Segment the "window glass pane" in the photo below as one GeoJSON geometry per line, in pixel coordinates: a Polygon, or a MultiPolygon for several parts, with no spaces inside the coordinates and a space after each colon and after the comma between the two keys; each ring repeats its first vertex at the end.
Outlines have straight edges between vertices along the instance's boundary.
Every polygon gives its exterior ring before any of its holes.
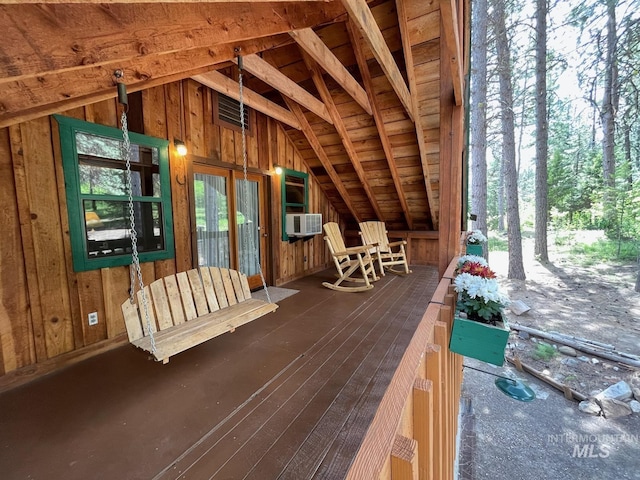
{"type": "Polygon", "coordinates": [[[286,213],[305,213],[305,207],[303,206],[295,206],[287,205],[286,208],[286,213]]]}
{"type": "MultiPolygon", "coordinates": [[[[79,155],[85,154],[86,155],[116,160],[122,160],[122,141],[114,138],[104,137],[84,132],[78,131],[76,134],[76,148],[79,155]]],[[[159,165],[159,153],[157,149],[131,143],[131,161],[135,163],[142,162],[147,155],[152,164],[159,165]]]]}
{"type": "Polygon", "coordinates": [[[293,175],[287,174],[285,176],[285,188],[286,204],[304,204],[305,200],[305,179],[301,177],[293,175]]]}
{"type": "MultiPolygon", "coordinates": [[[[81,194],[104,195],[127,195],[125,173],[126,163],[122,158],[121,148],[122,142],[114,139],[89,134],[82,132],[76,132],[79,165],[80,187],[81,194]]],[[[131,144],[131,156],[132,190],[134,196],[161,196],[159,168],[159,153],[157,149],[139,145],[131,144]]]]}
{"type": "MultiPolygon", "coordinates": [[[[131,253],[131,241],[130,236],[128,202],[123,201],[84,200],[83,205],[85,224],[85,240],[89,258],[123,255],[131,253]]],[[[164,250],[164,241],[161,204],[157,202],[134,202],[134,212],[138,242],[138,248],[139,252],[164,250]]]]}
{"type": "Polygon", "coordinates": [[[122,158],[121,148],[122,142],[116,139],[98,136],[83,132],[76,132],[76,148],[79,155],[85,154],[92,156],[116,160],[121,160],[122,158]]]}
{"type": "Polygon", "coordinates": [[[195,173],[194,178],[194,185],[197,237],[198,266],[205,266],[230,267],[230,241],[227,186],[225,177],[195,173]]]}
{"type": "MultiPolygon", "coordinates": [[[[121,161],[110,161],[88,157],[80,157],[79,174],[81,194],[100,195],[126,195],[126,183],[124,165],[121,161]]],[[[139,172],[132,172],[132,180],[134,195],[139,195],[140,187],[140,177],[139,172]]]]}
{"type": "Polygon", "coordinates": [[[255,275],[259,273],[260,244],[259,198],[258,182],[252,181],[236,180],[236,203],[238,207],[237,219],[240,271],[248,275],[255,275]]]}

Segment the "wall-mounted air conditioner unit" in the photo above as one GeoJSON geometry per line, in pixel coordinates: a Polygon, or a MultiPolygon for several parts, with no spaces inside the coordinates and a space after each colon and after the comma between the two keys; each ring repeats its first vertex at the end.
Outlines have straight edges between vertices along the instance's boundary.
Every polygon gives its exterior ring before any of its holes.
{"type": "Polygon", "coordinates": [[[322,233],[322,214],[286,214],[286,230],[287,236],[296,237],[316,235],[322,233]]]}

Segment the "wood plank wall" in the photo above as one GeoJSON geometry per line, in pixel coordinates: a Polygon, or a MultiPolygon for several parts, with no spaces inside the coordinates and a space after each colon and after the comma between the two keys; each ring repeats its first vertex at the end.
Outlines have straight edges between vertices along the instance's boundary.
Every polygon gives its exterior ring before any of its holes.
{"type": "MultiPolygon", "coordinates": [[[[280,208],[275,208],[271,211],[278,214],[272,220],[272,246],[275,284],[279,285],[309,274],[327,267],[332,261],[322,235],[317,235],[307,239],[288,242],[281,240],[282,222],[282,213],[280,208]]],[[[329,202],[314,176],[306,166],[300,153],[280,124],[269,119],[268,128],[268,143],[271,147],[269,154],[272,165],[278,165],[288,169],[309,173],[309,190],[308,213],[321,213],[323,223],[330,222],[341,223],[339,215],[336,210],[329,202]]],[[[280,177],[273,175],[272,180],[273,203],[281,205],[280,177]]]]}
{"type": "MultiPolygon", "coordinates": [[[[117,267],[77,273],[73,271],[64,181],[56,122],[50,116],[0,130],[0,230],[4,233],[0,245],[0,386],[12,385],[127,341],[119,305],[128,297],[129,267],[117,267]],[[98,312],[99,324],[89,327],[86,319],[89,312],[98,312]]],[[[145,284],[169,274],[190,269],[193,265],[190,198],[193,194],[190,188],[194,163],[241,168],[243,156],[241,134],[237,131],[212,123],[213,91],[191,80],[186,80],[152,88],[141,93],[143,134],[170,139],[170,166],[176,257],[172,259],[142,264],[145,284]],[[189,149],[189,155],[183,159],[174,154],[173,138],[183,138],[189,149]]],[[[254,112],[255,128],[247,138],[248,164],[251,169],[264,174],[270,184],[272,283],[280,284],[326,267],[330,259],[321,234],[306,242],[287,243],[281,241],[280,181],[273,171],[274,164],[308,173],[299,153],[277,122],[254,112]]],[[[114,127],[119,127],[119,110],[116,100],[108,100],[60,113],[67,116],[114,127]]],[[[311,212],[323,214],[323,221],[341,221],[338,215],[311,175],[309,195],[311,212]]]]}

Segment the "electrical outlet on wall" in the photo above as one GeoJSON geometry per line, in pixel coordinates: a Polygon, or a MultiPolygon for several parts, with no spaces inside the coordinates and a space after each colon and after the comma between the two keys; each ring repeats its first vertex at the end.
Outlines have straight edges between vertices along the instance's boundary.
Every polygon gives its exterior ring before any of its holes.
{"type": "Polygon", "coordinates": [[[89,326],[93,326],[98,324],[98,314],[97,312],[93,312],[88,314],[88,322],[89,326]]]}

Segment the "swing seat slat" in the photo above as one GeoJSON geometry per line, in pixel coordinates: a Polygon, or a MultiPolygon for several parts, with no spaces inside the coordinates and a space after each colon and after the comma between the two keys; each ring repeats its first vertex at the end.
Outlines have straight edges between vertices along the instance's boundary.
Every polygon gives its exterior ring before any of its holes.
{"type": "Polygon", "coordinates": [[[158,279],[145,289],[150,321],[156,348],[154,353],[148,329],[140,291],[137,296],[137,304],[133,304],[127,299],[121,306],[130,343],[152,355],[156,360],[167,364],[170,357],[222,334],[233,331],[238,327],[252,321],[276,310],[279,305],[252,298],[246,275],[230,269],[214,267],[201,267],[199,271],[195,269],[158,279]]]}

